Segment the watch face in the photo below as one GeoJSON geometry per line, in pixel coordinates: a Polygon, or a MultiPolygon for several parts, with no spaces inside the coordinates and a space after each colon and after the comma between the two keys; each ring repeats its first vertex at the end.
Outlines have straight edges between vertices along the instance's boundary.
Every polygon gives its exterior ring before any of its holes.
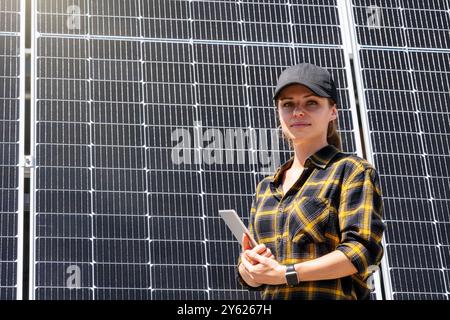
{"type": "Polygon", "coordinates": [[[288,284],[288,285],[292,286],[297,284],[297,279],[296,274],[290,274],[287,276],[288,284]]]}
{"type": "Polygon", "coordinates": [[[298,284],[298,280],[297,273],[293,265],[289,265],[287,268],[286,272],[286,276],[287,284],[290,286],[294,286],[298,284]]]}

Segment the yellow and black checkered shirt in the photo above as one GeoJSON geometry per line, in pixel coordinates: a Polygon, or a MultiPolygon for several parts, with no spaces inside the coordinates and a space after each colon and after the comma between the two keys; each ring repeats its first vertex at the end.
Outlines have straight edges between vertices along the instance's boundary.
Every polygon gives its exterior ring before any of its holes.
{"type": "Polygon", "coordinates": [[[295,264],[318,258],[335,250],[340,250],[348,257],[358,271],[356,274],[339,279],[301,282],[295,288],[284,285],[263,285],[257,288],[248,287],[238,273],[239,282],[248,290],[260,290],[263,299],[367,299],[370,294],[366,281],[371,274],[368,266],[379,265],[383,252],[381,241],[385,226],[382,220],[382,198],[378,175],[374,167],[366,160],[354,155],[343,153],[332,145],[327,145],[316,152],[305,161],[304,170],[292,188],[283,196],[282,183],[283,173],[292,165],[293,157],[279,168],[276,173],[263,179],[257,186],[256,193],[252,203],[248,229],[258,243],[265,243],[280,264],[295,264]]]}

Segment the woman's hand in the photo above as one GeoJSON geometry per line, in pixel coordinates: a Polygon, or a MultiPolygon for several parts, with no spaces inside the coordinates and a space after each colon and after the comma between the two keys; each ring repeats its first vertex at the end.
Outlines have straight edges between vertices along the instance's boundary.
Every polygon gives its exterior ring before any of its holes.
{"type": "MultiPolygon", "coordinates": [[[[242,249],[243,254],[247,249],[265,257],[267,257],[273,259],[275,258],[271,252],[269,247],[268,249],[264,244],[260,244],[253,248],[251,246],[251,242],[247,234],[244,233],[242,240],[242,249]]],[[[253,260],[247,256],[245,257],[250,263],[255,264],[259,263],[258,262],[253,260]]]]}
{"type": "Polygon", "coordinates": [[[286,283],[285,275],[286,273],[286,266],[279,264],[274,258],[266,257],[257,253],[253,250],[246,250],[241,255],[243,273],[250,279],[252,283],[275,285],[284,284],[286,283]],[[249,261],[256,261],[258,264],[253,264],[249,261]]]}
{"type": "Polygon", "coordinates": [[[252,280],[252,277],[244,266],[243,262],[245,261],[253,265],[258,263],[258,262],[250,258],[246,252],[254,252],[259,255],[263,256],[270,259],[275,259],[274,255],[271,253],[270,248],[268,248],[263,244],[258,245],[254,248],[251,247],[251,243],[249,238],[247,234],[243,234],[242,245],[241,262],[238,269],[240,274],[244,280],[247,284],[253,287],[257,287],[263,284],[252,280]]]}

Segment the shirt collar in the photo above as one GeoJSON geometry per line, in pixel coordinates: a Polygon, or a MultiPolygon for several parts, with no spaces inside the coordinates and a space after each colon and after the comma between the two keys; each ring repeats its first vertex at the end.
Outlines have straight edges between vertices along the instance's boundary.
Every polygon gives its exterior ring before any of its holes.
{"type": "MultiPolygon", "coordinates": [[[[333,145],[328,144],[322,148],[316,151],[316,152],[306,159],[304,167],[312,169],[316,167],[316,168],[325,169],[330,162],[334,157],[334,156],[341,151],[333,145]]],[[[293,155],[289,160],[279,167],[274,175],[273,181],[275,185],[279,185],[284,172],[285,171],[290,168],[292,163],[294,159],[293,155]]]]}

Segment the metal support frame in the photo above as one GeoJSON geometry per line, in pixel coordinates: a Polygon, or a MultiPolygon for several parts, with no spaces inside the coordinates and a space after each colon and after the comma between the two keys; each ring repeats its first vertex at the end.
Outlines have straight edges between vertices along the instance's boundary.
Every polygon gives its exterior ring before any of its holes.
{"type": "Polygon", "coordinates": [[[29,235],[30,233],[29,242],[29,276],[28,274],[29,282],[29,299],[34,301],[35,297],[34,291],[35,279],[35,229],[36,231],[35,224],[36,224],[34,212],[35,212],[35,190],[36,172],[34,167],[35,151],[35,118],[36,96],[36,68],[33,60],[36,56],[36,26],[37,18],[36,9],[37,5],[35,0],[31,0],[31,74],[31,78],[30,121],[31,130],[30,131],[31,135],[30,140],[30,159],[33,163],[30,169],[30,214],[29,235]]]}
{"type": "MultiPolygon", "coordinates": [[[[351,27],[349,27],[349,31],[354,59],[355,75],[357,87],[357,92],[362,109],[361,116],[362,119],[361,124],[361,128],[365,142],[365,145],[367,160],[372,163],[374,162],[372,143],[370,137],[368,113],[366,112],[367,108],[367,103],[364,92],[361,66],[360,61],[360,51],[361,47],[357,42],[356,27],[356,23],[352,8],[351,1],[342,1],[346,3],[347,11],[347,15],[351,23],[351,27]]],[[[380,289],[382,280],[384,287],[384,298],[387,300],[392,300],[392,290],[389,272],[389,266],[387,254],[384,255],[381,261],[381,276],[379,271],[375,272],[374,277],[376,288],[379,287],[376,291],[377,299],[381,299],[382,290],[380,289]]],[[[382,242],[383,247],[386,248],[386,244],[385,237],[383,237],[382,242]]]]}
{"type": "Polygon", "coordinates": [[[18,168],[19,172],[18,177],[18,223],[17,234],[18,238],[17,247],[17,277],[16,296],[17,300],[22,300],[23,282],[24,242],[23,244],[24,236],[24,174],[26,165],[24,152],[25,148],[25,82],[26,78],[25,65],[25,59],[26,53],[25,49],[26,21],[26,5],[25,0],[20,0],[20,51],[19,92],[19,156],[18,154],[19,164],[18,168]]]}

